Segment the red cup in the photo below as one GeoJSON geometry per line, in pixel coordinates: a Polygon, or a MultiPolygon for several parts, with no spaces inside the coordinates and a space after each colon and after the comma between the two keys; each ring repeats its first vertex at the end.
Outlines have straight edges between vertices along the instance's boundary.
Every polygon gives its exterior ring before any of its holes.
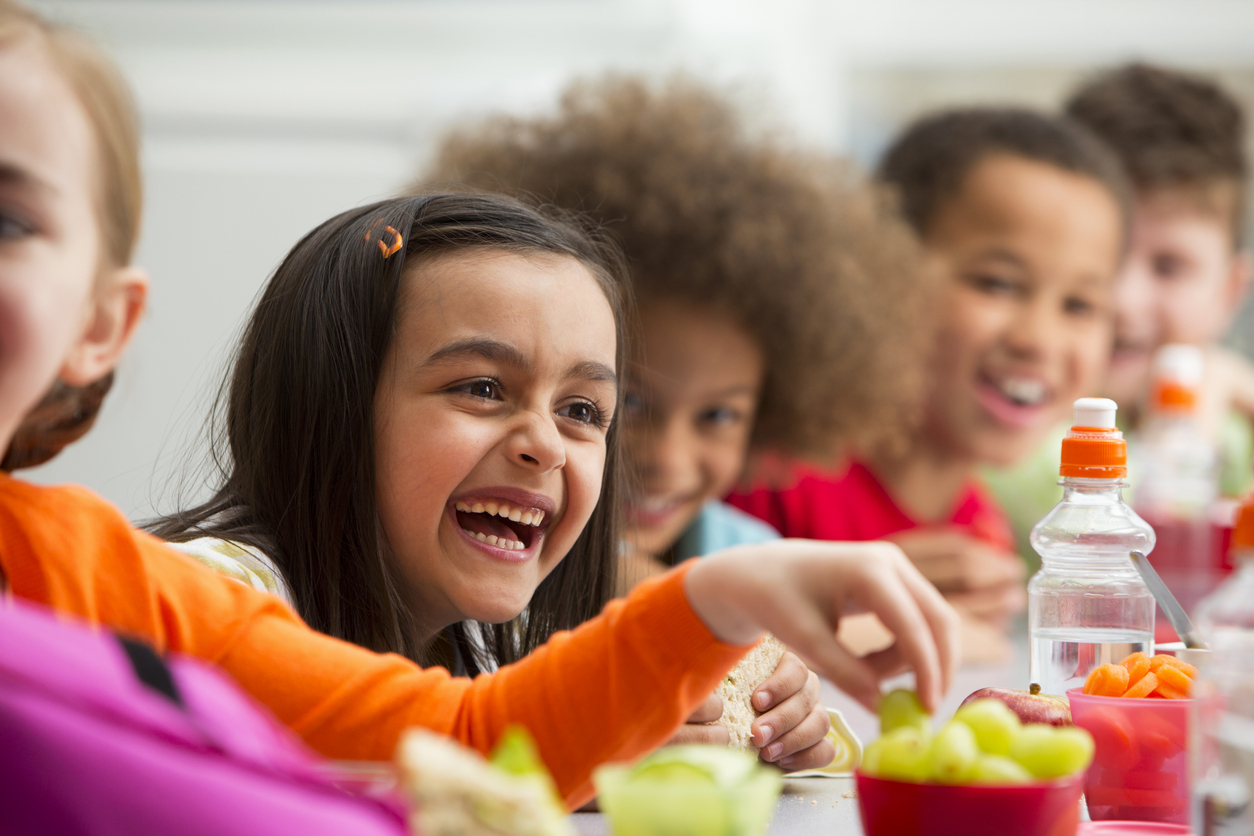
{"type": "Polygon", "coordinates": [[[1096,744],[1094,760],[1086,776],[1084,789],[1090,818],[1094,820],[1131,820],[1181,824],[1189,823],[1188,732],[1189,700],[1145,699],[1084,695],[1079,688],[1068,691],[1074,725],[1090,731],[1096,744]]]}
{"type": "Polygon", "coordinates": [[[862,825],[865,836],[983,836],[991,832],[1031,836],[1074,836],[1079,820],[1079,801],[1083,788],[1082,776],[1077,775],[1051,782],[1005,786],[920,784],[881,779],[858,772],[856,778],[862,825]]]}

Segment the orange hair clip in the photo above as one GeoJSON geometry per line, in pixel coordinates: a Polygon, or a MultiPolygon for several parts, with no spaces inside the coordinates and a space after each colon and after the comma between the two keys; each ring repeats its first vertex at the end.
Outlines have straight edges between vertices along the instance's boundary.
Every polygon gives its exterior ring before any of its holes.
{"type": "Polygon", "coordinates": [[[384,228],[385,233],[390,233],[393,237],[392,243],[388,246],[381,237],[377,238],[373,238],[374,226],[364,235],[367,242],[375,240],[382,254],[384,259],[389,257],[399,251],[403,245],[403,237],[396,229],[389,225],[384,228]]]}

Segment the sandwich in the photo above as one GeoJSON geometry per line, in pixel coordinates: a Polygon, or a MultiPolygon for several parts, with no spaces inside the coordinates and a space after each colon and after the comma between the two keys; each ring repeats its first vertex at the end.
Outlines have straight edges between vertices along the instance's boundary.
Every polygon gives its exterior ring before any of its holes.
{"type": "Polygon", "coordinates": [[[717,692],[723,701],[723,712],[719,722],[727,727],[730,737],[730,749],[745,750],[757,755],[760,749],[751,742],[750,724],[762,713],[753,708],[751,699],[756,688],[774,673],[786,649],[779,640],[768,634],[736,665],[719,686],[717,692]]]}

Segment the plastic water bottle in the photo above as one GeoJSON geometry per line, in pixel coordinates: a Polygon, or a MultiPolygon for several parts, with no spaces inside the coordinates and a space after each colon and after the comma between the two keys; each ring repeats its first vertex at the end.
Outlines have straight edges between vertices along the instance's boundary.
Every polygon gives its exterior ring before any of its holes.
{"type": "Polygon", "coordinates": [[[1063,695],[1069,688],[1081,687],[1088,673],[1099,664],[1117,663],[1133,652],[1153,653],[1155,601],[1128,557],[1131,550],[1148,554],[1156,543],[1153,529],[1122,500],[1126,474],[1126,445],[1115,425],[1116,402],[1107,399],[1086,398],[1075,401],[1074,424],[1063,441],[1060,472],[1064,498],[1031,531],[1031,543],[1042,559],[1042,568],[1029,581],[1030,680],[1047,693],[1063,695]]]}
{"type": "Polygon", "coordinates": [[[1211,517],[1218,493],[1218,453],[1198,421],[1197,395],[1204,371],[1204,354],[1198,346],[1177,344],[1163,346],[1155,356],[1153,389],[1145,428],[1130,453],[1136,479],[1131,504],[1154,527],[1158,542],[1151,562],[1185,609],[1189,611],[1223,579],[1218,530],[1211,517]]]}
{"type": "Polygon", "coordinates": [[[1194,710],[1193,729],[1193,832],[1199,836],[1254,834],[1254,640],[1254,494],[1241,505],[1231,543],[1236,572],[1198,605],[1194,614],[1195,624],[1210,648],[1209,658],[1202,664],[1192,692],[1194,710]]]}

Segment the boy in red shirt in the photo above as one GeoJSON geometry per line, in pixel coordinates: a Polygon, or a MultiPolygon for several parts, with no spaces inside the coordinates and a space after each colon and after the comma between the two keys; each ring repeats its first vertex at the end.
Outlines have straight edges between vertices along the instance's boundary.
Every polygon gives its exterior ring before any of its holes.
{"type": "Polygon", "coordinates": [[[968,623],[968,659],[987,654],[1005,617],[1023,605],[1022,563],[1014,557],[1010,530],[1003,513],[974,478],[981,464],[1011,464],[1031,452],[1069,411],[1073,400],[1096,388],[1109,349],[1111,294],[1124,246],[1126,189],[1117,161],[1087,131],[1072,123],[1023,110],[976,109],[941,113],[916,122],[890,149],[879,171],[882,181],[898,190],[905,216],[924,243],[925,277],[936,280],[934,348],[927,368],[929,385],[917,430],[903,445],[865,450],[842,471],[799,470],[785,488],[758,487],[731,497],[732,504],[765,520],[787,537],[851,540],[893,538],[965,616],[968,623]]]}

